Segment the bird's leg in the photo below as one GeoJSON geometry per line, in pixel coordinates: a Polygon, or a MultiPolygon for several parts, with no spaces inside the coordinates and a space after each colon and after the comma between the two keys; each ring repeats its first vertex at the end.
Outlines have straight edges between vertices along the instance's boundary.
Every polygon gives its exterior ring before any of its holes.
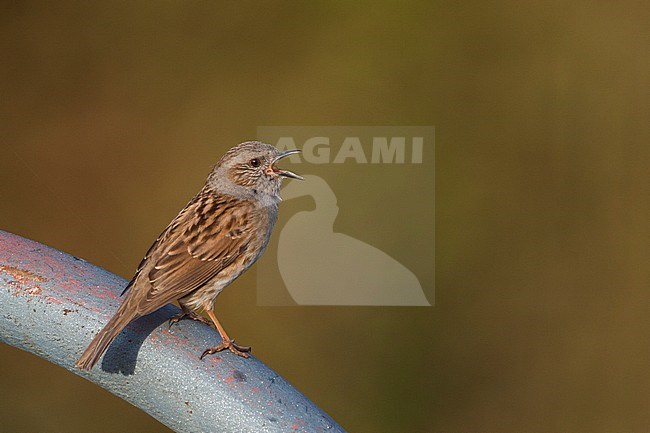
{"type": "Polygon", "coordinates": [[[211,322],[207,319],[194,311],[181,302],[179,301],[180,307],[181,305],[182,312],[170,318],[169,323],[169,327],[178,322],[183,318],[188,317],[192,319],[206,324],[211,326],[211,322]]]}
{"type": "Polygon", "coordinates": [[[237,345],[234,340],[229,337],[211,309],[206,309],[206,312],[214,324],[222,339],[222,343],[219,345],[208,349],[204,351],[200,358],[201,359],[208,355],[227,349],[233,353],[244,358],[248,358],[251,347],[237,345]]]}

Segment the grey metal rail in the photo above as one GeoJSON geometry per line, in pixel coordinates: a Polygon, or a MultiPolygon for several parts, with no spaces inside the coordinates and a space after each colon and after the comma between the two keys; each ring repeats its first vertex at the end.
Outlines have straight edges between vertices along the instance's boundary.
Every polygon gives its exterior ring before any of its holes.
{"type": "Polygon", "coordinates": [[[177,432],[344,432],[342,428],[325,413],[276,373],[256,358],[244,359],[228,353],[221,353],[199,360],[199,356],[204,349],[219,342],[219,334],[206,325],[188,320],[179,322],[169,330],[167,320],[180,310],[174,306],[169,305],[130,324],[115,340],[97,366],[91,372],[80,372],[72,366],[96,332],[106,323],[121,301],[119,294],[127,283],[124,279],[83,260],[30,240],[0,230],[0,341],[28,351],[82,376],[142,409],[177,432]]]}

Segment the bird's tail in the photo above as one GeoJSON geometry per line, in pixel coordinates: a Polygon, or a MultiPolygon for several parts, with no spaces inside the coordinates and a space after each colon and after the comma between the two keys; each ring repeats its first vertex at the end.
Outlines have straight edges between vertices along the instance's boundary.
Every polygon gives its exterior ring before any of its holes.
{"type": "Polygon", "coordinates": [[[94,338],[76,363],[75,368],[86,370],[91,370],[110,344],[126,325],[135,318],[129,314],[125,314],[126,306],[125,301],[110,320],[94,338]]]}

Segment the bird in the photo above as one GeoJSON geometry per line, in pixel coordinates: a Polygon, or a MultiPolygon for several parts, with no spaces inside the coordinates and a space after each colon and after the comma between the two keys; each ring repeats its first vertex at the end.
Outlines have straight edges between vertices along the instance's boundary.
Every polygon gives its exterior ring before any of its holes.
{"type": "Polygon", "coordinates": [[[145,254],[134,275],[122,293],[126,297],[113,316],[93,339],[75,364],[78,369],[90,371],[114,339],[131,321],[148,314],[175,300],[180,304],[181,312],[170,319],[170,326],[185,317],[215,326],[223,341],[217,346],[206,349],[199,358],[227,349],[238,356],[248,358],[251,347],[237,345],[228,335],[213,312],[215,299],[223,289],[255,263],[265,250],[277,218],[282,180],[288,178],[303,180],[301,176],[275,166],[279,160],[301,151],[297,149],[281,151],[270,144],[258,141],[246,141],[228,150],[213,168],[202,188],[167,226],[145,254]],[[198,313],[204,310],[210,321],[198,313]]]}

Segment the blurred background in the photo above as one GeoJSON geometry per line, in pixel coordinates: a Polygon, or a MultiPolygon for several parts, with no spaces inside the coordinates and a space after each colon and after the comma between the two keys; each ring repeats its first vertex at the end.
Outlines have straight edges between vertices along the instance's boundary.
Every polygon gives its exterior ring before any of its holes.
{"type": "MultiPolygon", "coordinates": [[[[650,320],[648,316],[650,272],[650,127],[650,7],[641,1],[511,2],[206,2],[184,1],[132,2],[0,2],[0,228],[69,252],[129,279],[150,243],[201,186],[212,164],[233,144],[254,137],[259,125],[434,125],[436,129],[436,218],[435,307],[261,307],[256,305],[255,273],[249,272],[221,295],[215,308],[228,330],[351,432],[638,432],[650,430],[650,320]]],[[[156,420],[74,374],[4,344],[0,349],[3,430],[17,432],[166,431],[156,420]]],[[[433,226],[412,226],[413,234],[435,230],[433,226]]],[[[408,206],[416,193],[391,206],[408,206]]]]}

